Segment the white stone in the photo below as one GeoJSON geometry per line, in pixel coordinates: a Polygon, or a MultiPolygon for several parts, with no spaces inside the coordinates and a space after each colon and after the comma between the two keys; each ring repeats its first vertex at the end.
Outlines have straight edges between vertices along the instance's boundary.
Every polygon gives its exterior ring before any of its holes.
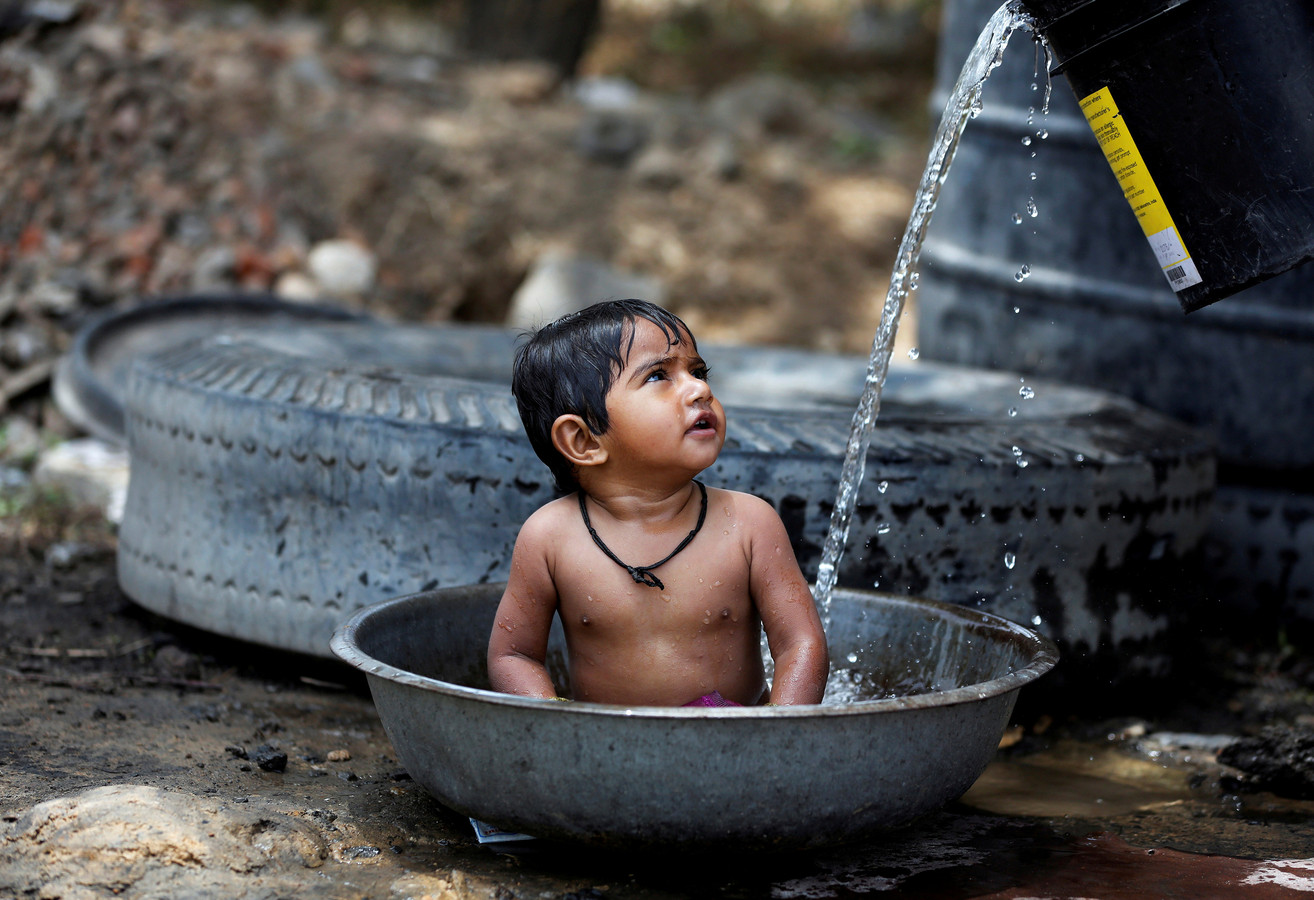
{"type": "Polygon", "coordinates": [[[340,239],[320,242],[309,252],[308,265],[311,275],[325,292],[335,295],[353,295],[365,293],[374,286],[377,264],[373,253],[353,241],[340,239]]]}
{"type": "Polygon", "coordinates": [[[320,288],[316,281],[301,272],[287,272],[279,276],[272,291],[278,296],[284,299],[294,301],[312,301],[318,299],[320,294],[320,288]]]}
{"type": "Polygon", "coordinates": [[[80,438],[59,444],[42,453],[33,472],[34,484],[58,487],[75,503],[90,505],[101,509],[108,520],[116,524],[122,521],[129,479],[129,458],[126,450],[114,447],[96,438],[80,438]]]}

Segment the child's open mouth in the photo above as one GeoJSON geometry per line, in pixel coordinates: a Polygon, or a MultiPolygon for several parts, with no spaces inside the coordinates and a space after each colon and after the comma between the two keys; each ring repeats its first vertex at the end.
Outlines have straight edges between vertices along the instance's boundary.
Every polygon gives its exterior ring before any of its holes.
{"type": "Polygon", "coordinates": [[[692,426],[688,430],[689,433],[710,431],[714,433],[716,422],[715,417],[710,414],[704,414],[698,418],[692,426]]]}

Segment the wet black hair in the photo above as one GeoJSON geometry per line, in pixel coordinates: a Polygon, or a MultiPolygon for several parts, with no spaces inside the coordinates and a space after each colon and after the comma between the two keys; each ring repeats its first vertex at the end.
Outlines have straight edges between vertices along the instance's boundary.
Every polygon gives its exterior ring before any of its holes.
{"type": "Polygon", "coordinates": [[[610,428],[605,398],[624,366],[634,339],[636,320],[644,319],[659,327],[673,345],[681,342],[685,333],[693,343],[692,332],[678,316],[648,301],[633,299],[603,301],[558,319],[533,332],[516,353],[513,368],[512,389],[525,430],[537,455],[552,471],[558,492],[566,494],[580,489],[573,464],[558,452],[552,441],[552,426],[561,415],[578,414],[594,434],[603,434],[610,428]]]}

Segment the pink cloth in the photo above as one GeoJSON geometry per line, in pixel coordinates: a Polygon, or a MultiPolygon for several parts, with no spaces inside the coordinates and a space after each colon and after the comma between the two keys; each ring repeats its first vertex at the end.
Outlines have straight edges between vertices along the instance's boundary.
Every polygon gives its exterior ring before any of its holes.
{"type": "Polygon", "coordinates": [[[727,699],[720,695],[718,691],[714,691],[684,705],[686,707],[737,707],[741,705],[727,699]]]}

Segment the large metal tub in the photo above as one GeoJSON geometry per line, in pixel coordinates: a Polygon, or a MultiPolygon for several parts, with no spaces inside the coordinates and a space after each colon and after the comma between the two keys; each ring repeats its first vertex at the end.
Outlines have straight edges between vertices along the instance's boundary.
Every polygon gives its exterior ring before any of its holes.
{"type": "MultiPolygon", "coordinates": [[[[485,652],[501,585],[474,585],[414,594],[359,610],[332,638],[333,653],[366,673],[381,720],[403,765],[433,796],[452,809],[511,830],[548,838],[627,846],[675,844],[730,845],[738,848],[807,847],[854,839],[939,807],[966,791],[990,762],[1020,689],[1053,667],[1058,655],[1049,639],[1002,618],[956,606],[863,591],[839,590],[832,599],[831,663],[876,686],[912,681],[933,689],[912,696],[812,706],[711,709],[619,706],[520,699],[487,690],[485,652]]],[[[550,648],[556,683],[563,687],[561,634],[555,632],[550,648]]]]}

